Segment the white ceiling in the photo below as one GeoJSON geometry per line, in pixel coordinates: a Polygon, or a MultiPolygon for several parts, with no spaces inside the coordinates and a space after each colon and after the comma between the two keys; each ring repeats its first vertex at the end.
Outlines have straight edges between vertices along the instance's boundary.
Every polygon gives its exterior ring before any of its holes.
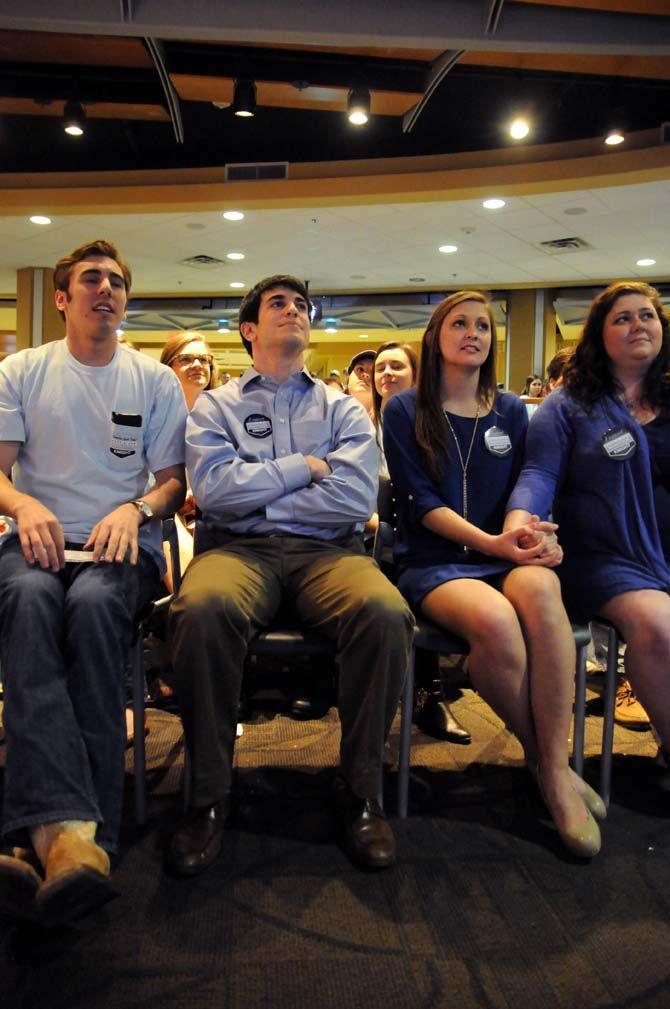
{"type": "Polygon", "coordinates": [[[667,278],[670,274],[670,179],[646,184],[508,198],[506,206],[494,212],[483,209],[479,200],[248,211],[242,223],[224,221],[219,212],[162,214],[55,216],[50,227],[35,226],[23,217],[0,216],[0,294],[11,297],[16,291],[16,270],[21,267],[49,266],[80,243],[98,236],[115,241],[134,269],[134,294],[204,293],[236,296],[242,292],[229,288],[230,281],[241,280],[246,288],[265,275],[284,271],[306,279],[315,293],[364,290],[431,289],[471,285],[500,288],[506,285],[577,284],[617,277],[667,278]],[[538,243],[575,236],[592,246],[584,251],[549,254],[538,243]],[[180,264],[182,259],[202,253],[226,261],[224,266],[199,270],[180,264]],[[459,252],[446,256],[437,250],[441,244],[457,244],[459,252]],[[242,251],[246,258],[241,263],[224,260],[229,251],[242,251]],[[655,258],[655,267],[635,267],[637,258],[655,258]]]}

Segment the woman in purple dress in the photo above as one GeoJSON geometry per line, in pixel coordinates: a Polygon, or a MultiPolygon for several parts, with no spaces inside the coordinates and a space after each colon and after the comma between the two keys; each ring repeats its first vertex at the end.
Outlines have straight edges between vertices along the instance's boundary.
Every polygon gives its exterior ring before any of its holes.
{"type": "Polygon", "coordinates": [[[593,300],[575,355],[563,374],[563,386],[548,397],[532,421],[527,441],[527,460],[509,504],[508,524],[515,527],[533,513],[544,515],[553,509],[565,554],[560,575],[567,604],[581,619],[601,615],[616,626],[627,645],[625,660],[627,677],[657,730],[666,754],[670,748],[670,427],[670,325],[656,290],[643,282],[619,282],[611,285],[593,300]]]}
{"type": "Polygon", "coordinates": [[[465,291],[449,296],[435,310],[423,337],[418,387],[391,398],[384,411],[384,446],[396,496],[399,524],[396,558],[400,571],[399,585],[417,611],[469,642],[469,674],[476,689],[520,739],[529,767],[536,772],[545,801],[565,846],[580,856],[593,856],[600,848],[600,833],[592,814],[605,815],[601,799],[569,769],[567,749],[571,715],[575,659],[574,638],[562,603],[559,580],[552,570],[563,558],[550,522],[539,522],[535,515],[502,532],[506,505],[521,466],[527,421],[524,404],[512,393],[497,394],[495,372],[495,325],[489,304],[480,293],[465,291]]]}

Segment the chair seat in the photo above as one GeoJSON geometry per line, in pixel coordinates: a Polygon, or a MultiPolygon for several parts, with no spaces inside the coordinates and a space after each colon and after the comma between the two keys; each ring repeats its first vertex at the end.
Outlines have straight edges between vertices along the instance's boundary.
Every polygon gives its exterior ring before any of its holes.
{"type": "Polygon", "coordinates": [[[299,655],[317,655],[332,654],[335,648],[334,643],[321,635],[308,629],[280,627],[272,627],[262,631],[249,642],[248,653],[252,655],[269,655],[285,657],[299,655]]]}
{"type": "Polygon", "coordinates": [[[448,654],[468,654],[470,650],[468,643],[461,637],[444,630],[434,623],[420,616],[417,620],[417,627],[413,644],[416,648],[448,654]]]}

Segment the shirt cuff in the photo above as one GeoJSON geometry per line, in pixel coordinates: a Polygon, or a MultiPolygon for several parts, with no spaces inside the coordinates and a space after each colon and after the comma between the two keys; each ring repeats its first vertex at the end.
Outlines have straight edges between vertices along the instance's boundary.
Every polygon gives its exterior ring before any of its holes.
{"type": "Polygon", "coordinates": [[[302,453],[295,453],[289,456],[275,460],[280,471],[285,487],[286,493],[306,487],[310,484],[311,480],[310,471],[302,453]]]}

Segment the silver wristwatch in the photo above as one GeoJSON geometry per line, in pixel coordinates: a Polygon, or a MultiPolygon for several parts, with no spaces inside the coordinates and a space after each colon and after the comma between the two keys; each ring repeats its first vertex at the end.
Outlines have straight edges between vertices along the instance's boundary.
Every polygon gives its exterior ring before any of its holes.
{"type": "Polygon", "coordinates": [[[154,513],[151,507],[143,499],[134,499],[132,502],[139,510],[141,516],[140,525],[142,525],[154,518],[154,513]]]}

